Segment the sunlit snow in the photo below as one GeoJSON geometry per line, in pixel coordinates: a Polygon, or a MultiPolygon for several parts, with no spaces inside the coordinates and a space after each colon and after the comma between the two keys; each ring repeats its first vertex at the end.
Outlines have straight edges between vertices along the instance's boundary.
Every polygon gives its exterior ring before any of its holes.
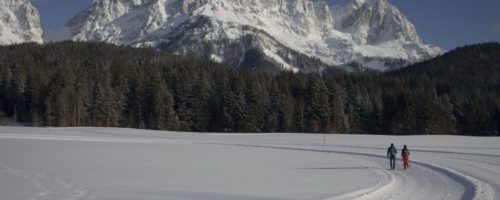
{"type": "Polygon", "coordinates": [[[0,192],[2,199],[106,199],[110,200],[145,199],[174,199],[179,200],[198,199],[229,200],[252,199],[316,199],[325,200],[348,199],[402,199],[460,199],[491,200],[500,198],[500,138],[489,137],[441,136],[396,136],[336,135],[277,133],[263,134],[188,133],[112,128],[52,128],[0,127],[0,192]],[[390,143],[394,143],[400,152],[402,144],[408,144],[410,151],[410,169],[404,170],[399,156],[396,170],[390,170],[386,152],[390,143]]]}

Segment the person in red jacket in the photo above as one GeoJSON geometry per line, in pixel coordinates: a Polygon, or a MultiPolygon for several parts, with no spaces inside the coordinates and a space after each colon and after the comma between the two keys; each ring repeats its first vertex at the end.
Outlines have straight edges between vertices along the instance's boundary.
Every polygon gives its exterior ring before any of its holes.
{"type": "Polygon", "coordinates": [[[403,159],[404,165],[404,166],[405,171],[408,167],[409,169],[409,157],[410,153],[408,149],[406,143],[403,147],[402,154],[401,154],[403,159]]]}

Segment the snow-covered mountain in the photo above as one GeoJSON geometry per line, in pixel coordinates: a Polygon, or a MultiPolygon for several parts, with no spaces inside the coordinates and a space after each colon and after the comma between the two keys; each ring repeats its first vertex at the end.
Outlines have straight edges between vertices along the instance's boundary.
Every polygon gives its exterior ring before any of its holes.
{"type": "Polygon", "coordinates": [[[47,34],[46,40],[53,41],[68,39],[83,41],[104,41],[120,45],[143,46],[151,46],[182,55],[199,57],[250,68],[265,68],[269,66],[276,66],[271,70],[284,69],[296,71],[319,71],[334,66],[349,70],[369,69],[384,70],[409,62],[413,62],[435,56],[444,51],[436,46],[423,44],[414,27],[397,9],[385,0],[354,0],[346,5],[329,7],[325,2],[315,2],[308,0],[106,0],[96,1],[69,21],[61,30],[47,34]]]}
{"type": "Polygon", "coordinates": [[[17,43],[30,42],[35,42],[42,43],[43,41],[42,37],[43,33],[40,25],[40,21],[38,12],[32,5],[28,0],[0,0],[0,45],[5,45],[17,43]]]}

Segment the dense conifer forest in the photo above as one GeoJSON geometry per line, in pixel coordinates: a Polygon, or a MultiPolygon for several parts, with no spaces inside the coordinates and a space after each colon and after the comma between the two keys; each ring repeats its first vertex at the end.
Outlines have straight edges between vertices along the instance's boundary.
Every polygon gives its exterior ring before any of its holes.
{"type": "Polygon", "coordinates": [[[42,45],[31,43],[0,47],[0,124],[19,123],[36,126],[90,126],[139,128],[181,131],[216,132],[291,132],[375,134],[440,134],[499,135],[500,127],[500,43],[490,43],[462,47],[431,60],[415,64],[406,68],[388,73],[340,74],[329,76],[325,75],[283,72],[272,74],[222,65],[213,62],[177,56],[149,48],[133,48],[101,43],[63,42],[42,45]]]}

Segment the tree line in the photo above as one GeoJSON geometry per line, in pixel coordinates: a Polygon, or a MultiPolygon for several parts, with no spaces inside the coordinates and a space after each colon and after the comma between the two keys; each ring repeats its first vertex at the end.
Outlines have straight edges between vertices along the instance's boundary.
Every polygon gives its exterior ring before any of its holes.
{"type": "Polygon", "coordinates": [[[87,126],[140,128],[179,131],[218,132],[288,132],[378,134],[441,134],[498,135],[500,128],[500,45],[496,43],[481,44],[460,48],[434,59],[388,73],[369,73],[361,74],[341,73],[329,76],[312,73],[299,73],[283,72],[274,74],[257,72],[198,59],[178,56],[150,48],[138,48],[118,46],[104,43],[80,42],[62,42],[41,45],[30,43],[0,47],[0,122],[21,123],[37,126],[87,126]]]}

